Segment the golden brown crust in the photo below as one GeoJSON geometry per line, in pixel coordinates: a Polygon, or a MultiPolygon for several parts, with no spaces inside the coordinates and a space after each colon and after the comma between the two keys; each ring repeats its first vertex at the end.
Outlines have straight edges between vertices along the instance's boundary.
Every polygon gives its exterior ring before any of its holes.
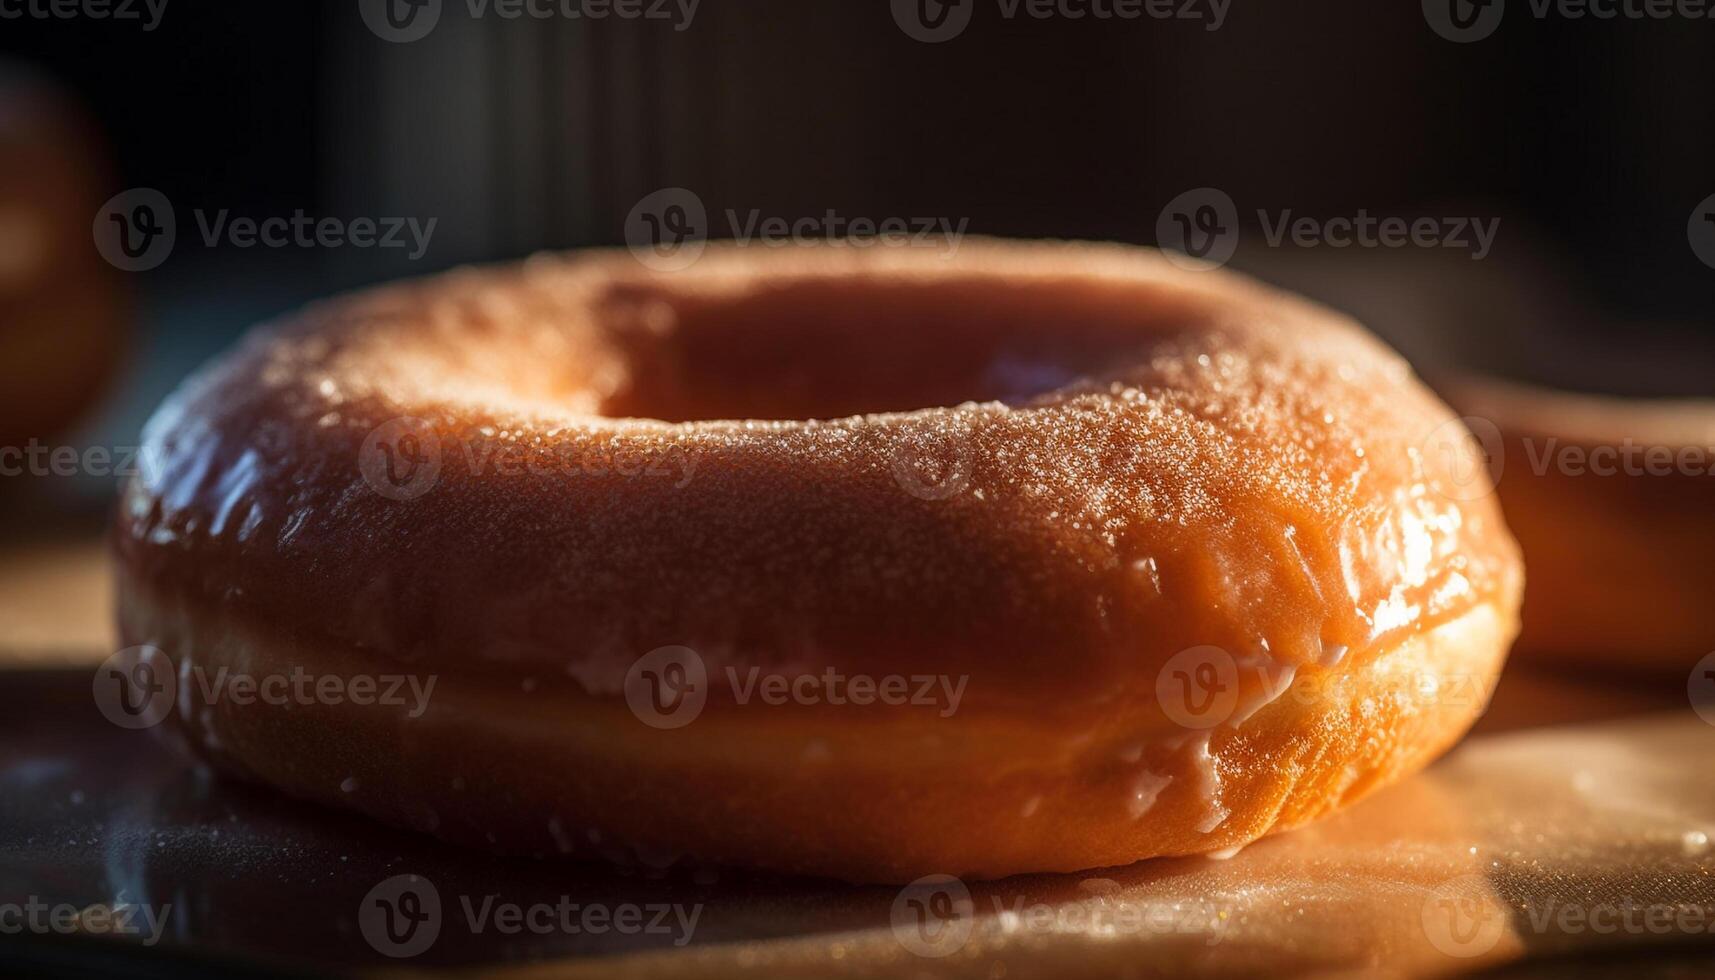
{"type": "MultiPolygon", "coordinates": [[[[862,718],[807,706],[705,712],[685,729],[663,730],[639,722],[623,702],[591,697],[564,680],[524,691],[517,684],[437,674],[423,712],[415,701],[366,708],[310,703],[284,708],[218,702],[203,706],[181,688],[179,723],[212,762],[301,797],[361,810],[387,822],[481,847],[664,867],[682,858],[863,881],[904,882],[932,872],[979,878],[1120,865],[1142,858],[1228,849],[1307,822],[1421,768],[1457,740],[1486,708],[1512,628],[1511,611],[1485,605],[1400,642],[1355,670],[1310,668],[1241,723],[1163,733],[1121,714],[1085,725],[918,712],[862,718]]],[[[400,668],[303,645],[224,617],[157,600],[147,588],[121,583],[124,628],[181,654],[181,676],[210,678],[222,671],[388,677],[400,668]]]]}
{"type": "Polygon", "coordinates": [[[950,869],[981,875],[1079,867],[1239,844],[1419,766],[1464,730],[1481,706],[1382,708],[1368,679],[1407,663],[1422,684],[1498,670],[1516,615],[1520,564],[1492,499],[1463,486],[1438,448],[1452,417],[1389,351],[1337,315],[1227,273],[1180,270],[1148,250],[1091,245],[970,243],[951,261],[899,250],[808,249],[785,255],[715,247],[690,271],[662,276],[612,253],[533,260],[521,268],[467,272],[343,300],[260,332],[169,400],[145,434],[157,465],[128,489],[118,529],[128,637],[190,662],[281,668],[302,658],[373,672],[386,664],[438,678],[452,723],[408,724],[380,713],[215,711],[191,729],[234,767],[299,792],[426,828],[403,807],[437,806],[436,832],[531,850],[550,820],[710,858],[874,881],[950,869]],[[759,705],[740,696],[748,670],[783,676],[923,676],[965,681],[954,712],[899,706],[759,705]],[[628,671],[665,645],[690,647],[707,676],[707,708],[685,729],[653,730],[626,708],[628,671]],[[494,775],[483,803],[450,799],[419,765],[361,799],[337,790],[353,746],[377,740],[494,775]],[[377,483],[374,432],[399,415],[439,456],[427,484],[377,483]],[[1226,703],[1189,721],[1169,692],[1210,672],[1226,703]],[[680,464],[664,476],[531,464],[567,459],[680,464]],[[1338,694],[1316,711],[1286,708],[1309,685],[1338,694]],[[660,780],[691,780],[707,801],[674,803],[660,780]],[[805,792],[793,761],[834,767],[805,792]]]}

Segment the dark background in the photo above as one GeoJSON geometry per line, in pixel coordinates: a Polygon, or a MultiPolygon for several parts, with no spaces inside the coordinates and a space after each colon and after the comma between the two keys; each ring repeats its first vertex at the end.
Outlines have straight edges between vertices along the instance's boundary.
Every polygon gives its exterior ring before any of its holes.
{"type": "Polygon", "coordinates": [[[173,381],[252,322],[339,288],[543,249],[620,242],[630,207],[655,188],[692,188],[714,216],[729,208],[787,217],[823,215],[968,219],[971,233],[1153,241],[1160,209],[1180,191],[1212,185],[1233,196],[1247,235],[1232,263],[1356,312],[1434,373],[1450,365],[1643,394],[1708,394],[1711,285],[1715,275],[1688,246],[1687,218],[1714,189],[1715,21],[1539,18],[1517,0],[1493,36],[1462,45],[1436,35],[1417,2],[1234,0],[1219,31],[1202,21],[1003,18],[996,0],[976,0],[969,28],[947,43],[918,43],[897,26],[885,0],[703,0],[686,31],[664,21],[472,18],[463,0],[448,0],[433,34],[412,44],[387,43],[364,27],[355,0],[269,4],[171,0],[156,30],[111,20],[0,19],[0,56],[37,68],[77,94],[100,125],[113,165],[113,189],[156,187],[180,210],[179,246],[163,267],[127,277],[139,300],[139,342],[126,382],[94,429],[119,442],[173,381]],[[227,208],[236,216],[414,216],[439,220],[428,254],[413,263],[397,250],[204,248],[186,211],[227,208]],[[1453,250],[1266,247],[1256,209],[1317,217],[1459,215],[1502,219],[1494,253],[1480,262],[1453,250]],[[1620,379],[1608,369],[1618,360],[1643,362],[1620,379]]]}

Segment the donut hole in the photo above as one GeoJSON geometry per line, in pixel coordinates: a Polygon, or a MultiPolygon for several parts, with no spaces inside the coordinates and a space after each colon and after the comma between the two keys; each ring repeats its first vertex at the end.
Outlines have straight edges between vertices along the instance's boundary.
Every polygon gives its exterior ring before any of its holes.
{"type": "Polygon", "coordinates": [[[1191,328],[1198,316],[1190,297],[1090,278],[1015,280],[976,275],[930,282],[857,277],[801,278],[715,292],[654,282],[613,286],[596,305],[598,320],[620,356],[619,381],[599,403],[603,416],[680,422],[725,419],[789,420],[825,419],[957,405],[969,401],[1023,402],[1123,362],[1156,337],[1191,328]]]}

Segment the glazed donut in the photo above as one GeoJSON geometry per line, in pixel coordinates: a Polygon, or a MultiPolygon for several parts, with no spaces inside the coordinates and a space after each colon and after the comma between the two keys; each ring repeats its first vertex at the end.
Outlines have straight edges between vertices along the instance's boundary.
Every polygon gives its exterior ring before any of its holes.
{"type": "Polygon", "coordinates": [[[1646,399],[1578,393],[1472,376],[1444,386],[1448,397],[1485,440],[1508,523],[1516,533],[1532,573],[1524,602],[1518,652],[1526,656],[1680,675],[1715,646],[1715,616],[1709,600],[1715,588],[1715,456],[1715,402],[1705,399],[1646,399]]]}
{"type": "Polygon", "coordinates": [[[1071,870],[1231,848],[1306,821],[1420,768],[1468,729],[1515,631],[1522,565],[1492,497],[1448,494],[1444,458],[1421,445],[1454,420],[1397,356],[1339,315],[1227,272],[1180,268],[1152,250],[1092,244],[968,242],[952,258],[913,249],[711,247],[689,270],[655,273],[624,252],[535,257],[519,266],[464,271],[335,300],[259,330],[174,393],[145,428],[148,470],[125,488],[117,526],[121,628],[128,643],[154,647],[179,670],[176,722],[216,765],[296,794],[481,847],[667,865],[679,859],[878,882],[1071,870]],[[317,695],[280,707],[206,696],[221,672],[345,679],[407,675],[433,695],[386,706],[317,695]]]}

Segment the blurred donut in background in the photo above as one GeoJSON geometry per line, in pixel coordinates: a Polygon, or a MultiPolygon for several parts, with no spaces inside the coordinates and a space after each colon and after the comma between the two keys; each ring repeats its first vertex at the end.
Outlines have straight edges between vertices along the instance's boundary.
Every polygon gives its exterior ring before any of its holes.
{"type": "Polygon", "coordinates": [[[99,400],[119,367],[127,325],[118,273],[99,256],[92,239],[91,223],[101,203],[107,175],[94,128],[78,105],[49,81],[0,62],[0,361],[6,382],[0,385],[0,447],[21,445],[63,433],[99,400]]]}
{"type": "Polygon", "coordinates": [[[1681,673],[1715,647],[1715,471],[1715,401],[1703,399],[1650,399],[1578,393],[1472,376],[1444,387],[1443,393],[1486,445],[1504,512],[1526,556],[1528,575],[1521,634],[1514,651],[1520,657],[1549,656],[1612,667],[1681,673]]]}

